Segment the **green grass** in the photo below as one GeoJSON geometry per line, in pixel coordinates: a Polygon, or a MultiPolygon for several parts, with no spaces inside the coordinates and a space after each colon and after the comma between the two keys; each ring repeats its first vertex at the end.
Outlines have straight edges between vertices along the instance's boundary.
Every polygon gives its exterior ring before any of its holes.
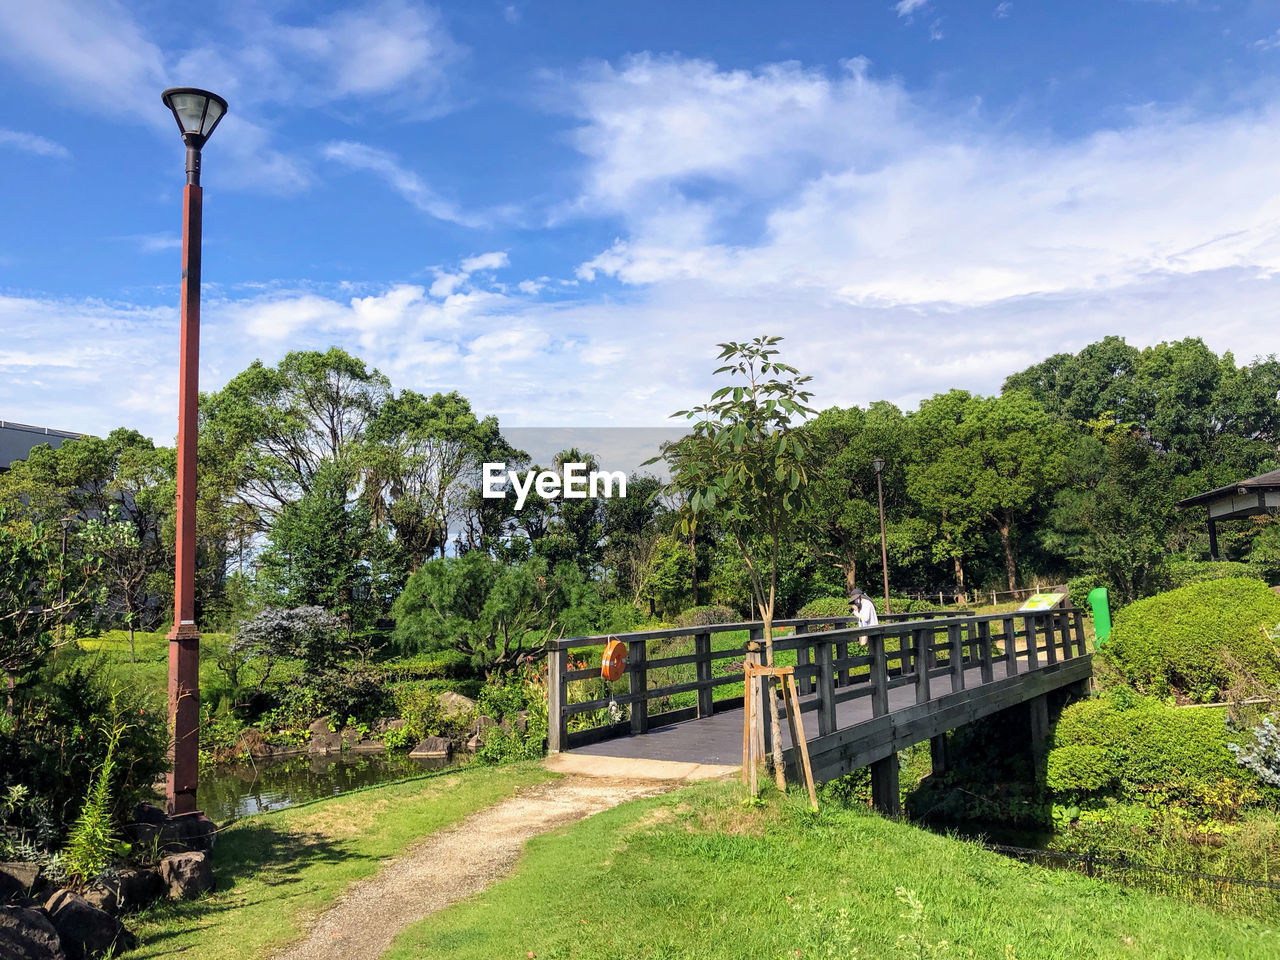
{"type": "MultiPolygon", "coordinates": [[[[136,632],[134,657],[131,661],[127,630],[105,631],[97,637],[82,638],[73,646],[59,653],[59,660],[99,656],[108,662],[117,674],[127,677],[130,683],[142,687],[162,702],[167,699],[169,643],[164,633],[136,632]]],[[[201,636],[200,684],[206,702],[214,701],[227,688],[227,680],[216,664],[218,656],[224,653],[231,638],[228,634],[208,633],[201,636]]]]}
{"type": "Polygon", "coordinates": [[[181,955],[186,960],[260,960],[303,933],[306,922],[331,905],[354,882],[375,873],[385,858],[395,855],[414,842],[508,796],[522,787],[549,779],[553,776],[532,763],[495,768],[474,768],[461,773],[423,778],[349,793],[336,798],[240,820],[222,834],[215,850],[216,891],[202,900],[156,906],[128,921],[140,937],[141,947],[126,955],[131,959],[181,955]]]}
{"type": "Polygon", "coordinates": [[[454,960],[645,958],[657,960],[823,957],[890,960],[898,957],[1060,958],[1225,958],[1259,960],[1280,956],[1280,936],[1275,929],[1116,884],[1021,864],[969,844],[829,803],[815,816],[793,799],[775,799],[763,807],[742,807],[735,785],[709,784],[612,809],[575,826],[534,839],[516,873],[478,897],[419,922],[402,932],[385,958],[392,960],[450,957],[454,960]],[[905,891],[913,891],[922,907],[914,908],[905,891]]]}

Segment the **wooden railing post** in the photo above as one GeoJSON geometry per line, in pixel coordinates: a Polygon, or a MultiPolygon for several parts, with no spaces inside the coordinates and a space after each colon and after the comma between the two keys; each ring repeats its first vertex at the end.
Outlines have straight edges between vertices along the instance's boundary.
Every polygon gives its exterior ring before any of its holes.
{"type": "Polygon", "coordinates": [[[979,656],[982,683],[993,682],[994,676],[993,653],[990,626],[990,621],[984,620],[976,624],[978,632],[979,656]]]}
{"type": "MultiPolygon", "coordinates": [[[[802,668],[810,665],[810,649],[807,642],[799,642],[797,648],[797,667],[802,668]]],[[[798,668],[799,690],[801,694],[812,693],[815,687],[815,679],[811,677],[807,678],[799,674],[798,668]]],[[[795,634],[797,638],[806,636],[808,631],[808,624],[802,623],[795,626],[795,634]]]]}
{"type": "Polygon", "coordinates": [[[1046,642],[1046,664],[1055,664],[1058,660],[1058,632],[1059,618],[1057,613],[1051,612],[1044,616],[1044,626],[1046,642]]]}
{"type": "Polygon", "coordinates": [[[951,687],[953,692],[965,690],[965,666],[963,656],[963,637],[961,624],[952,624],[947,627],[948,632],[951,687]]]}
{"type": "Polygon", "coordinates": [[[1006,675],[1013,676],[1017,673],[1016,624],[1015,619],[1010,616],[1002,619],[1002,628],[1004,636],[1006,675]]]}
{"type": "Polygon", "coordinates": [[[553,753],[563,752],[568,746],[567,716],[568,696],[567,681],[565,677],[568,663],[568,651],[552,646],[548,651],[548,752],[553,753]]]}
{"type": "Polygon", "coordinates": [[[887,663],[885,652],[884,636],[882,632],[876,631],[868,636],[868,650],[870,657],[870,680],[872,687],[872,708],[873,718],[888,714],[888,686],[887,663]]]}
{"type": "Polygon", "coordinates": [[[824,736],[834,733],[837,729],[835,695],[835,681],[833,660],[834,654],[834,646],[832,642],[815,636],[814,645],[814,654],[818,674],[816,680],[819,703],[818,717],[819,735],[824,736]]]}
{"type": "Polygon", "coordinates": [[[1076,647],[1076,656],[1084,656],[1086,653],[1086,640],[1085,636],[1083,614],[1081,610],[1077,609],[1072,614],[1074,624],[1074,628],[1076,647]]]}
{"type": "Polygon", "coordinates": [[[631,689],[636,698],[631,705],[631,730],[633,734],[642,734],[648,731],[648,721],[647,644],[643,639],[630,645],[628,660],[631,677],[631,689]]]}
{"type": "Polygon", "coordinates": [[[1023,617],[1026,631],[1028,666],[1029,670],[1036,670],[1039,665],[1038,645],[1039,641],[1038,618],[1035,614],[1028,614],[1023,617]]]}
{"type": "Polygon", "coordinates": [[[931,629],[920,628],[913,631],[916,700],[918,704],[928,702],[930,698],[929,653],[928,649],[932,642],[933,633],[931,629]]]}
{"type": "MultiPolygon", "coordinates": [[[[770,693],[766,679],[757,675],[748,680],[751,685],[750,695],[756,704],[757,728],[753,733],[757,738],[761,758],[772,752],[772,730],[769,710],[766,698],[770,693]]],[[[765,664],[765,655],[762,642],[763,632],[762,628],[754,627],[750,629],[746,660],[754,665],[759,666],[765,664]]]]}
{"type": "Polygon", "coordinates": [[[714,712],[712,680],[711,637],[709,631],[694,635],[694,645],[695,653],[698,658],[695,664],[698,685],[697,695],[698,699],[697,708],[699,718],[711,716],[714,712]]]}

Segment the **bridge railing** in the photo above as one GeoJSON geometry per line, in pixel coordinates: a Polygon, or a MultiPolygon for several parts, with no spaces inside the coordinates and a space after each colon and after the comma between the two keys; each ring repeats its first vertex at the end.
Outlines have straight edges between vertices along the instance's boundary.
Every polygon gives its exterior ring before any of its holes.
{"type": "MultiPolygon", "coordinates": [[[[937,612],[893,616],[874,627],[859,627],[853,617],[774,620],[775,663],[794,664],[803,713],[817,712],[817,735],[835,733],[839,704],[870,696],[873,717],[888,713],[890,690],[913,684],[916,703],[965,688],[968,670],[977,667],[980,683],[1086,655],[1082,610],[1066,608],[1052,611],[966,616],[937,612]]],[[[756,621],[554,640],[548,644],[548,746],[554,752],[737,708],[743,704],[744,661],[765,656],[748,648],[751,641],[763,641],[763,623],[756,621]],[[628,646],[627,666],[621,679],[608,684],[600,675],[600,654],[605,643],[616,636],[628,646]]]]}

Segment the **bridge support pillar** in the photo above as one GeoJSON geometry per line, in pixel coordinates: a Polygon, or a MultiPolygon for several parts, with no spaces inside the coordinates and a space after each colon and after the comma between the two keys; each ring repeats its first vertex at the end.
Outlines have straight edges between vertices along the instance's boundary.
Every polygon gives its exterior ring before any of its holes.
{"type": "Polygon", "coordinates": [[[937,776],[946,773],[950,766],[946,733],[930,738],[931,767],[933,776],[937,776]]]}
{"type": "Polygon", "coordinates": [[[1050,727],[1048,694],[1042,694],[1026,702],[1029,716],[1028,730],[1030,751],[1038,771],[1047,755],[1049,728],[1050,727]]]}
{"type": "Polygon", "coordinates": [[[900,816],[902,811],[900,802],[899,781],[899,760],[897,754],[893,753],[887,758],[874,762],[870,765],[872,788],[872,804],[877,811],[886,816],[900,816]]]}

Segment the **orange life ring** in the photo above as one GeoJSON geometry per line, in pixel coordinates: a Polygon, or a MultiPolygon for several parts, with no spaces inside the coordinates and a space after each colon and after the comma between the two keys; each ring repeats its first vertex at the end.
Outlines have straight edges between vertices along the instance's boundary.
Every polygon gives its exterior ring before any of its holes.
{"type": "Polygon", "coordinates": [[[601,676],[607,681],[612,682],[618,680],[622,675],[626,667],[627,657],[627,648],[625,644],[616,638],[611,638],[607,644],[602,655],[601,670],[601,676]]]}

